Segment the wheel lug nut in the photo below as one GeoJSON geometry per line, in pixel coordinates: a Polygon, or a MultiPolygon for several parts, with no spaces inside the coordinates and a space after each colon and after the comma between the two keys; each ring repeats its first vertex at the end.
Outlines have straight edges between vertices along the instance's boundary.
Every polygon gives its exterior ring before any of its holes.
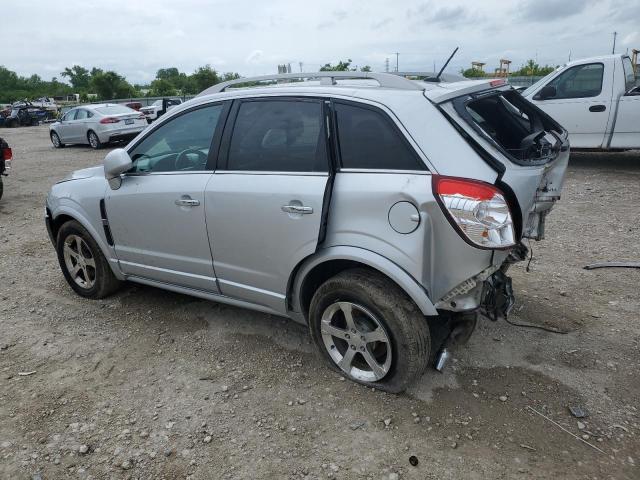
{"type": "Polygon", "coordinates": [[[365,351],[365,347],[363,345],[362,347],[361,345],[360,350],[364,352],[365,351]]]}
{"type": "Polygon", "coordinates": [[[354,350],[356,349],[355,345],[351,345],[351,349],[354,350]]]}
{"type": "Polygon", "coordinates": [[[357,332],[355,331],[357,330],[353,329],[350,331],[355,334],[357,332]]]}
{"type": "Polygon", "coordinates": [[[349,334],[345,334],[345,338],[348,339],[350,338],[350,335],[349,334]]]}

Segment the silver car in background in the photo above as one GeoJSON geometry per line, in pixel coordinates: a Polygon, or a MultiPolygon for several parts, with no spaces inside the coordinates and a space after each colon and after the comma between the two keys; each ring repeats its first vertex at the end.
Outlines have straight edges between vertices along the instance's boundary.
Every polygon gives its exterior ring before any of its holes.
{"type": "Polygon", "coordinates": [[[123,105],[107,104],[94,104],[74,108],[63,115],[62,119],[50,125],[50,138],[55,148],[62,148],[67,144],[89,144],[92,148],[97,149],[108,143],[118,141],[130,141],[146,128],[147,122],[143,114],[123,105]]]}

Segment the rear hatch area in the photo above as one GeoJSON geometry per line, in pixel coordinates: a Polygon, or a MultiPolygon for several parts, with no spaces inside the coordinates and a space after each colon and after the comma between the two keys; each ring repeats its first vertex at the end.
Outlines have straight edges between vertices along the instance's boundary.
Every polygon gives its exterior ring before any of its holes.
{"type": "Polygon", "coordinates": [[[558,123],[501,80],[480,82],[458,82],[459,88],[450,85],[446,88],[427,91],[425,95],[431,100],[474,149],[499,174],[496,184],[506,195],[518,219],[514,219],[520,238],[544,239],[545,218],[560,196],[569,157],[568,134],[558,123]]]}

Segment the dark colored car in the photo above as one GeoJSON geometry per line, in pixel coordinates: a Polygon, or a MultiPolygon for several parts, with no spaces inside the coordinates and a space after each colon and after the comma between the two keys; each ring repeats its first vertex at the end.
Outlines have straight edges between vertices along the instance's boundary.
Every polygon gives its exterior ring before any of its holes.
{"type": "Polygon", "coordinates": [[[28,105],[23,105],[19,106],[14,106],[8,116],[5,117],[4,122],[4,126],[8,128],[22,126],[33,126],[37,125],[41,122],[46,120],[50,117],[50,113],[44,109],[28,105]]]}
{"type": "Polygon", "coordinates": [[[2,176],[7,176],[11,168],[12,156],[12,150],[4,139],[0,138],[0,198],[2,198],[3,192],[3,183],[2,176]]]}

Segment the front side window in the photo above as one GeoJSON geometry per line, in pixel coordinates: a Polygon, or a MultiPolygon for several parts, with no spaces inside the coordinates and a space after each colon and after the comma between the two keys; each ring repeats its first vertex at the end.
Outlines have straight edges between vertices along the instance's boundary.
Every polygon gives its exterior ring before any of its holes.
{"type": "Polygon", "coordinates": [[[234,126],[229,148],[228,170],[288,172],[326,172],[328,167],[322,105],[319,100],[289,100],[245,101],[240,104],[234,126]]]}
{"type": "Polygon", "coordinates": [[[334,107],[336,113],[341,162],[343,168],[401,170],[424,170],[425,166],[388,117],[384,113],[372,108],[356,106],[351,104],[335,103],[334,107]]]}
{"type": "Polygon", "coordinates": [[[76,115],[75,119],[78,120],[82,120],[88,118],[88,114],[87,110],[81,109],[79,109],[76,115]]]}
{"type": "Polygon", "coordinates": [[[173,118],[156,129],[146,137],[129,152],[133,162],[133,167],[129,173],[189,171],[200,171],[205,170],[214,133],[223,109],[221,103],[190,111],[173,118]]]}
{"type": "Polygon", "coordinates": [[[73,120],[76,114],[77,110],[75,109],[68,111],[62,118],[63,121],[68,121],[73,120]]]}
{"type": "Polygon", "coordinates": [[[567,70],[551,81],[548,85],[556,87],[556,95],[549,98],[556,99],[586,98],[598,96],[601,92],[602,86],[604,67],[603,63],[593,63],[572,67],[567,70]]]}

